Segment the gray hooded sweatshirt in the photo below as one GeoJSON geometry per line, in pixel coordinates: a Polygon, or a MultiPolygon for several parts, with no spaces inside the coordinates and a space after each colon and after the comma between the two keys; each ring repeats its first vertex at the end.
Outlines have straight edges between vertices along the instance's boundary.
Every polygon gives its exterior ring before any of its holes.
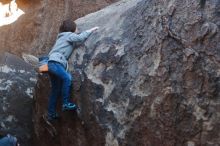
{"type": "Polygon", "coordinates": [[[67,66],[68,60],[70,57],[72,53],[74,48],[76,48],[77,44],[79,44],[84,43],[87,38],[89,37],[92,32],[90,31],[85,31],[79,34],[74,33],[70,32],[63,32],[58,34],[56,42],[52,49],[49,53],[49,61],[55,61],[62,64],[64,67],[65,69],[67,66]]]}

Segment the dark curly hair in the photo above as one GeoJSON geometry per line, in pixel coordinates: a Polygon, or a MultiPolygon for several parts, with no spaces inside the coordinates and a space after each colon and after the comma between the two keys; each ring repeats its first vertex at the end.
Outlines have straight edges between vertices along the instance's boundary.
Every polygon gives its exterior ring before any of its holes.
{"type": "Polygon", "coordinates": [[[59,31],[60,33],[65,32],[75,32],[76,28],[76,23],[73,21],[69,19],[65,20],[64,20],[61,25],[59,31]]]}

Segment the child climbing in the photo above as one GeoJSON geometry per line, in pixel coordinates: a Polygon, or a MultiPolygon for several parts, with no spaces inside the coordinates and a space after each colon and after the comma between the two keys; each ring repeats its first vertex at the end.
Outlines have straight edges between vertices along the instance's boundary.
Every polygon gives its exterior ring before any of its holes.
{"type": "Polygon", "coordinates": [[[75,22],[71,20],[65,20],[60,27],[59,33],[57,37],[57,39],[52,49],[49,53],[48,68],[48,72],[49,74],[52,87],[51,92],[49,98],[48,109],[47,118],[50,122],[51,121],[58,118],[58,115],[56,111],[57,99],[57,97],[61,95],[62,99],[62,111],[71,110],[76,110],[77,107],[75,103],[70,102],[70,94],[72,79],[71,75],[67,72],[68,66],[68,60],[70,57],[73,51],[76,47],[76,44],[83,43],[92,33],[98,29],[98,27],[95,27],[85,31],[79,34],[75,33],[77,28],[75,22]]]}

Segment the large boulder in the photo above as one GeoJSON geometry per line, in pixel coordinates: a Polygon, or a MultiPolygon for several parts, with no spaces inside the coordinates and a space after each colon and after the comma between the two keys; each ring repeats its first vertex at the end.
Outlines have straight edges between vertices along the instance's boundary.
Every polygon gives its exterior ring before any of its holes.
{"type": "MultiPolygon", "coordinates": [[[[189,1],[175,0],[153,0],[123,0],[104,9],[81,18],[76,21],[81,30],[85,30],[94,26],[100,26],[98,32],[94,34],[86,41],[85,45],[75,50],[71,60],[71,66],[83,72],[84,79],[80,81],[79,77],[75,77],[75,82],[78,82],[81,86],[74,94],[73,100],[78,103],[81,109],[80,114],[72,113],[61,113],[61,120],[54,123],[58,131],[58,135],[52,138],[40,121],[40,117],[46,110],[47,106],[48,86],[39,80],[39,85],[36,91],[35,125],[36,139],[41,146],[51,145],[56,146],[68,146],[72,145],[79,146],[134,146],[139,145],[144,146],[195,146],[199,145],[204,146],[209,146],[220,145],[220,133],[218,129],[220,126],[219,119],[220,121],[220,96],[219,92],[220,74],[219,66],[220,56],[220,35],[219,31],[220,25],[220,12],[219,1],[193,0],[189,1]]],[[[57,110],[60,111],[60,105],[57,110]]]]}
{"type": "Polygon", "coordinates": [[[26,63],[21,59],[14,55],[5,52],[0,54],[0,111],[0,133],[5,134],[10,134],[15,135],[23,146],[28,146],[33,145],[33,130],[32,115],[33,97],[33,93],[34,87],[36,83],[36,74],[31,66],[26,63]]]}

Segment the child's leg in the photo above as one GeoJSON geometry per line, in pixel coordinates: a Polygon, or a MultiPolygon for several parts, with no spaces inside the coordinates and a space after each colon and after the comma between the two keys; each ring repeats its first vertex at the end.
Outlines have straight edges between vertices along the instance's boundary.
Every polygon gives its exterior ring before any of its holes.
{"type": "Polygon", "coordinates": [[[71,76],[64,68],[60,63],[53,62],[49,62],[48,64],[49,72],[53,73],[57,77],[62,81],[61,93],[63,100],[63,104],[69,103],[70,94],[71,86],[72,78],[71,76]]]}
{"type": "Polygon", "coordinates": [[[48,116],[52,116],[56,115],[57,98],[59,95],[60,97],[61,88],[61,84],[62,84],[60,79],[53,74],[51,73],[48,75],[50,75],[51,87],[51,92],[49,97],[48,108],[48,116]]]}

